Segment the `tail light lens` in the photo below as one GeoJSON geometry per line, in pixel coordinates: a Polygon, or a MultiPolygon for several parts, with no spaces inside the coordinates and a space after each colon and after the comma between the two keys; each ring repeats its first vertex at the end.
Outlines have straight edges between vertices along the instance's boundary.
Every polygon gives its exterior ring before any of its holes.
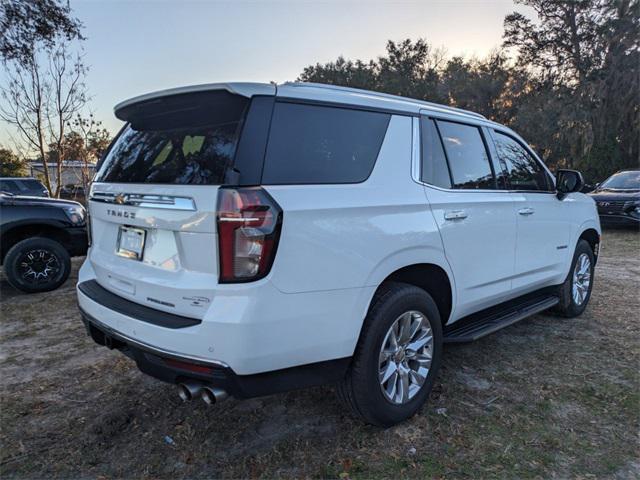
{"type": "Polygon", "coordinates": [[[259,187],[241,188],[223,188],[219,188],[217,225],[220,266],[220,282],[225,283],[254,281],[267,275],[275,258],[282,222],[282,210],[266,191],[259,187]]]}

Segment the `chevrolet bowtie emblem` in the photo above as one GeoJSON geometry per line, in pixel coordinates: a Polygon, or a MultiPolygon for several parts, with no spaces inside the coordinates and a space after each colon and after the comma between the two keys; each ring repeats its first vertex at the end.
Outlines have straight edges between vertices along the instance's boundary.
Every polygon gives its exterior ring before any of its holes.
{"type": "Polygon", "coordinates": [[[124,204],[126,202],[127,198],[125,194],[117,194],[114,199],[115,203],[119,204],[120,205],[124,204]]]}

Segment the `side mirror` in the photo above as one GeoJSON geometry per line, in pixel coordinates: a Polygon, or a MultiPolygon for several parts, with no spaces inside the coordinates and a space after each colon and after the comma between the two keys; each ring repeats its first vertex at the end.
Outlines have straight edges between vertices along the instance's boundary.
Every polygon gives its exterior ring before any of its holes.
{"type": "Polygon", "coordinates": [[[584,181],[582,175],[579,171],[563,169],[557,170],[556,179],[556,185],[557,197],[561,200],[568,194],[574,192],[580,192],[584,185],[584,181]]]}

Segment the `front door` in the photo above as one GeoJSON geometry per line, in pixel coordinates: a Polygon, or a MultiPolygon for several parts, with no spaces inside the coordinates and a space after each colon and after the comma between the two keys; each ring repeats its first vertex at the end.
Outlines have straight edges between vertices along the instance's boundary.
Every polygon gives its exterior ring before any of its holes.
{"type": "Polygon", "coordinates": [[[491,134],[495,143],[496,151],[504,172],[506,182],[512,193],[515,204],[517,223],[517,240],[514,279],[513,284],[514,294],[522,293],[553,284],[562,282],[567,255],[571,255],[569,241],[571,237],[571,228],[566,209],[567,205],[556,197],[554,185],[547,170],[520,141],[506,132],[493,130],[491,134]]]}

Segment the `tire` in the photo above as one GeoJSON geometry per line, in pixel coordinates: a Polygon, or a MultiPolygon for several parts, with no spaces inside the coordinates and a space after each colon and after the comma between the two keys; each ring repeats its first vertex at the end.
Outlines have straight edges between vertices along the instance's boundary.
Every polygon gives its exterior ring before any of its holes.
{"type": "Polygon", "coordinates": [[[593,286],[594,274],[594,265],[595,259],[592,248],[588,242],[581,239],[577,244],[570,270],[564,283],[559,286],[558,293],[560,300],[559,304],[554,309],[555,313],[568,318],[576,317],[582,314],[586,308],[590,298],[593,286]],[[580,273],[585,257],[588,261],[588,270],[589,279],[587,288],[580,294],[574,296],[574,276],[578,274],[578,282],[581,275],[583,280],[580,284],[584,285],[584,274],[580,273]]]}
{"type": "Polygon", "coordinates": [[[430,295],[418,287],[401,283],[390,283],[383,286],[374,297],[363,327],[350,368],[345,378],[338,387],[338,395],[356,416],[371,424],[382,427],[390,427],[414,415],[424,404],[432,388],[441,363],[443,338],[441,321],[437,306],[430,295]],[[417,345],[428,337],[426,325],[430,328],[432,339],[428,349],[425,345],[414,352],[410,349],[390,356],[390,328],[403,318],[410,326],[421,325],[415,335],[427,335],[420,340],[418,336],[413,337],[411,345],[417,345]],[[381,386],[381,369],[394,368],[398,359],[415,369],[423,364],[427,351],[431,352],[431,362],[421,387],[417,382],[416,372],[407,374],[406,366],[396,371],[400,378],[408,378],[410,382],[416,380],[414,384],[399,383],[397,389],[393,388],[393,377],[381,386]],[[401,398],[404,391],[409,391],[406,400],[399,404],[388,396],[390,391],[394,392],[395,401],[401,398]]]}
{"type": "Polygon", "coordinates": [[[15,288],[27,293],[33,293],[54,290],[64,283],[68,278],[71,268],[70,256],[66,249],[58,242],[44,237],[35,237],[19,241],[9,250],[4,260],[4,269],[8,282],[15,288]]]}

